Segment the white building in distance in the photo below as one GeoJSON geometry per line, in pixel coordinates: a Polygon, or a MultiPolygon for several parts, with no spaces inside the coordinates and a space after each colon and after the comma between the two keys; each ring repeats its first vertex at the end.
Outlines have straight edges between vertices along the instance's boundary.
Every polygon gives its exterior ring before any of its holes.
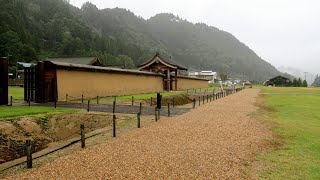
{"type": "Polygon", "coordinates": [[[189,71],[188,76],[193,77],[206,79],[210,82],[208,83],[213,83],[217,81],[217,73],[212,71],[202,71],[198,72],[190,72],[189,71]]]}

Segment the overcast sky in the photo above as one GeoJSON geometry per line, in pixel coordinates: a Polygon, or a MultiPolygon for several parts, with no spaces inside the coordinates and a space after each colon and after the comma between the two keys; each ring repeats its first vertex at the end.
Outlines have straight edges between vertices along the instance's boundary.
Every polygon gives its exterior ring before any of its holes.
{"type": "Polygon", "coordinates": [[[231,33],[251,48],[262,58],[277,67],[282,66],[288,66],[301,69],[301,70],[316,73],[320,73],[320,1],[316,0],[159,0],[70,0],[70,3],[80,8],[85,1],[90,1],[101,9],[118,7],[125,8],[146,19],[158,13],[167,12],[177,15],[192,22],[203,22],[209,25],[231,33]]]}

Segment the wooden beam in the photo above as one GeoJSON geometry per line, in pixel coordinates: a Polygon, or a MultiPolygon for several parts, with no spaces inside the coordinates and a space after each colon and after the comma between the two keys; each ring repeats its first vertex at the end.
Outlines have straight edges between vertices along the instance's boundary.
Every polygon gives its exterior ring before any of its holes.
{"type": "Polygon", "coordinates": [[[175,69],[175,90],[176,92],[178,88],[177,87],[177,80],[178,82],[177,77],[177,69],[175,69]]]}
{"type": "Polygon", "coordinates": [[[170,85],[170,69],[168,66],[167,71],[167,91],[170,91],[171,90],[170,85]]]}

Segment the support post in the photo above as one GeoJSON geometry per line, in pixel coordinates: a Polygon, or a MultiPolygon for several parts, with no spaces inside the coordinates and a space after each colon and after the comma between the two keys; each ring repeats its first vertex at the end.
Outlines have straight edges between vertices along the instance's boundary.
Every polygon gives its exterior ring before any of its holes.
{"type": "Polygon", "coordinates": [[[170,72],[170,68],[167,68],[167,91],[169,92],[171,90],[170,83],[171,85],[170,72]]]}
{"type": "Polygon", "coordinates": [[[84,102],[84,95],[82,93],[82,105],[84,102]]]}
{"type": "Polygon", "coordinates": [[[54,103],[54,107],[56,110],[57,104],[57,99],[55,99],[54,103]]]}
{"type": "Polygon", "coordinates": [[[87,107],[87,112],[91,111],[90,110],[90,100],[88,100],[87,107]]]}
{"type": "Polygon", "coordinates": [[[132,107],[134,104],[134,97],[132,95],[132,107]]]}
{"type": "Polygon", "coordinates": [[[85,128],[84,124],[82,124],[80,125],[81,139],[81,148],[84,148],[85,146],[85,128]]]}
{"type": "MultiPolygon", "coordinates": [[[[177,85],[178,87],[177,82],[178,81],[177,74],[177,68],[175,71],[175,91],[179,90],[178,89],[178,88],[177,85]]],[[[188,93],[188,92],[187,91],[187,93],[188,93]]],[[[174,107],[174,106],[173,105],[173,107],[174,107]]]]}
{"type": "Polygon", "coordinates": [[[151,96],[150,106],[152,106],[152,105],[153,101],[152,103],[153,98],[151,96]]]}
{"type": "Polygon", "coordinates": [[[140,123],[140,119],[141,113],[137,113],[137,127],[140,128],[141,127],[140,123]]]}
{"type": "Polygon", "coordinates": [[[32,147],[31,140],[26,140],[26,149],[27,163],[27,167],[28,169],[32,168],[32,147]]]}
{"type": "Polygon", "coordinates": [[[155,107],[155,120],[157,123],[158,119],[157,107],[155,107]]]}
{"type": "Polygon", "coordinates": [[[194,97],[193,102],[193,109],[195,109],[196,103],[196,99],[194,97]]]}
{"type": "Polygon", "coordinates": [[[99,96],[97,96],[97,104],[99,104],[99,96]]]}
{"type": "Polygon", "coordinates": [[[115,114],[116,102],[117,101],[113,101],[113,114],[115,114]]]}
{"type": "Polygon", "coordinates": [[[116,137],[116,116],[117,115],[113,114],[113,137],[116,137]]]}
{"type": "Polygon", "coordinates": [[[168,103],[168,117],[170,117],[170,103],[168,103]]]}
{"type": "Polygon", "coordinates": [[[142,103],[140,101],[139,112],[141,115],[142,113],[142,103]]]}

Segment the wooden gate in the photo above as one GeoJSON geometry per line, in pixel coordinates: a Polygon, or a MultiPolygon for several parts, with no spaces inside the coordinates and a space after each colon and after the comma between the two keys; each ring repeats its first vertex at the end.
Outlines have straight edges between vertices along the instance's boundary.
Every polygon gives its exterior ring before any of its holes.
{"type": "Polygon", "coordinates": [[[29,67],[25,67],[24,70],[24,100],[27,101],[35,101],[35,67],[33,66],[29,67]]]}

